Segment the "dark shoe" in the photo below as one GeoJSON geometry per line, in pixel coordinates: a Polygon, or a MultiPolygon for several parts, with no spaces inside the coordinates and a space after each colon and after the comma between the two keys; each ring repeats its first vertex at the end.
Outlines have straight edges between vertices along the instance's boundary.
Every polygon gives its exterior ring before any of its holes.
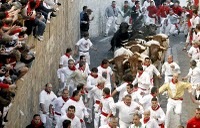
{"type": "Polygon", "coordinates": [[[50,16],[53,17],[57,17],[55,16],[57,15],[52,12],[50,16]]]}
{"type": "Polygon", "coordinates": [[[60,6],[61,6],[61,3],[58,2],[57,5],[60,6]]]}
{"type": "Polygon", "coordinates": [[[185,38],[187,38],[187,35],[185,35],[185,38]]]}

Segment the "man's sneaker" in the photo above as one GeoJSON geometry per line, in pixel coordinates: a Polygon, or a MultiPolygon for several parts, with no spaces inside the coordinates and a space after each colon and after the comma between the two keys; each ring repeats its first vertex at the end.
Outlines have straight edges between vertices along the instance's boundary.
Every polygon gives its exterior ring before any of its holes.
{"type": "Polygon", "coordinates": [[[50,20],[47,19],[46,23],[50,23],[50,20]]]}
{"type": "Polygon", "coordinates": [[[36,37],[39,41],[43,41],[43,36],[36,36],[36,37]]]}

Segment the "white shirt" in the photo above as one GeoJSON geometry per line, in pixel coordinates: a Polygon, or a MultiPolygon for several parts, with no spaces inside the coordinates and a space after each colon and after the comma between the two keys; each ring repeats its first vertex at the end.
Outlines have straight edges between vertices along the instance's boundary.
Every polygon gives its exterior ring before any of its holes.
{"type": "Polygon", "coordinates": [[[143,109],[142,106],[141,106],[137,103],[133,101],[132,101],[130,106],[127,105],[123,102],[125,101],[120,101],[118,102],[113,105],[114,108],[119,110],[119,118],[122,122],[130,124],[131,123],[133,119],[133,115],[136,113],[142,114],[143,113],[143,109]],[[140,109],[138,110],[137,108],[139,107],[140,109]]]}
{"type": "Polygon", "coordinates": [[[115,113],[115,110],[112,110],[114,103],[114,99],[112,97],[104,98],[102,96],[101,100],[102,106],[102,112],[106,113],[107,114],[111,113],[112,111],[113,115],[115,115],[116,111],[115,113]]]}
{"type": "Polygon", "coordinates": [[[61,109],[65,103],[65,102],[62,97],[59,97],[57,98],[51,103],[53,106],[56,113],[61,114],[61,109]]]}
{"type": "Polygon", "coordinates": [[[153,110],[152,107],[149,107],[150,112],[151,114],[150,113],[151,118],[156,118],[157,120],[155,121],[159,124],[163,124],[165,121],[165,117],[166,117],[164,112],[162,108],[160,107],[159,106],[158,110],[153,110]]]}
{"type": "Polygon", "coordinates": [[[143,5],[142,9],[143,8],[146,10],[149,5],[150,7],[150,2],[147,2],[147,0],[145,0],[143,4],[143,5]]]}
{"type": "Polygon", "coordinates": [[[71,55],[70,55],[69,59],[66,55],[62,55],[60,59],[60,65],[62,65],[64,67],[68,67],[68,60],[70,59],[74,60],[71,55]]]}
{"type": "Polygon", "coordinates": [[[200,84],[200,69],[197,67],[193,68],[195,69],[190,68],[189,71],[190,72],[186,75],[188,76],[192,79],[190,79],[191,84],[200,84]]]}
{"type": "MultiPolygon", "coordinates": [[[[86,61],[85,66],[84,74],[87,76],[91,73],[88,63],[86,61]]],[[[77,70],[79,67],[79,63],[77,63],[76,66],[77,70]]]]}
{"type": "MultiPolygon", "coordinates": [[[[137,89],[137,90],[133,92],[130,94],[132,98],[132,101],[136,101],[135,102],[139,103],[139,102],[142,98],[142,97],[141,93],[140,95],[141,91],[137,89]]],[[[126,90],[123,95],[124,98],[128,93],[126,90]]]]}
{"type": "Polygon", "coordinates": [[[189,55],[190,53],[191,57],[192,60],[196,60],[197,59],[198,61],[200,53],[200,52],[199,48],[196,48],[192,46],[189,50],[188,53],[189,55]]]}
{"type": "Polygon", "coordinates": [[[196,25],[200,23],[200,17],[198,15],[197,17],[193,16],[190,20],[191,24],[192,24],[192,28],[196,28],[196,25]]]}
{"type": "MultiPolygon", "coordinates": [[[[74,71],[71,70],[67,67],[62,67],[60,70],[61,76],[60,74],[61,79],[60,77],[61,81],[62,82],[66,82],[67,80],[74,71]]],[[[72,81],[71,79],[70,84],[73,84],[73,80],[72,81]]]]}
{"type": "Polygon", "coordinates": [[[176,94],[176,90],[177,92],[176,85],[171,82],[170,82],[169,86],[171,90],[173,98],[176,94]]]}
{"type": "Polygon", "coordinates": [[[151,82],[150,81],[150,77],[148,73],[147,72],[143,72],[141,76],[139,76],[138,72],[136,76],[136,77],[132,84],[134,85],[138,83],[138,87],[144,89],[149,89],[151,82]]]}
{"type": "MultiPolygon", "coordinates": [[[[107,124],[108,125],[103,125],[98,128],[109,128],[111,127],[107,124]]],[[[115,127],[118,128],[120,127],[115,127]]]]}
{"type": "Polygon", "coordinates": [[[144,110],[148,109],[151,105],[151,101],[153,97],[151,94],[147,94],[149,95],[145,95],[145,96],[141,98],[139,102],[143,105],[144,110]]]}
{"type": "Polygon", "coordinates": [[[145,127],[142,123],[141,126],[135,126],[135,124],[133,124],[128,128],[145,128],[145,127]]]}
{"type": "Polygon", "coordinates": [[[62,128],[62,124],[64,120],[70,120],[71,122],[71,128],[81,128],[81,124],[80,119],[76,116],[72,119],[71,119],[68,117],[67,117],[66,113],[65,115],[63,115],[60,119],[58,123],[57,123],[55,128],[62,128]]]}
{"type": "Polygon", "coordinates": [[[57,97],[52,90],[49,95],[45,90],[42,90],[39,96],[39,103],[44,105],[44,112],[45,110],[48,114],[49,110],[49,108],[50,104],[54,101],[52,100],[55,100],[57,97]]]}
{"type": "Polygon", "coordinates": [[[110,66],[109,65],[106,69],[101,67],[102,66],[98,66],[98,74],[104,78],[106,79],[105,86],[106,87],[112,88],[111,87],[111,79],[110,81],[112,74],[113,76],[113,72],[110,66]]]}
{"type": "Polygon", "coordinates": [[[151,118],[150,119],[148,122],[144,124],[143,119],[141,119],[142,124],[146,127],[144,128],[160,128],[160,127],[156,121],[155,119],[151,118]]]}
{"type": "Polygon", "coordinates": [[[123,97],[124,92],[126,91],[126,87],[128,83],[126,82],[124,82],[124,83],[117,87],[116,90],[118,93],[119,91],[119,101],[121,101],[123,97]]]}
{"type": "Polygon", "coordinates": [[[150,79],[153,79],[153,73],[155,73],[158,77],[160,74],[160,73],[157,69],[153,64],[150,64],[148,67],[144,65],[143,66],[144,71],[148,73],[149,73],[150,77],[150,79]]]}
{"type": "Polygon", "coordinates": [[[174,74],[175,73],[180,73],[180,69],[179,65],[175,62],[170,63],[166,62],[162,65],[162,74],[165,74],[165,76],[170,76],[174,74]],[[175,68],[171,68],[172,64],[174,67],[175,68]]]}
{"type": "Polygon", "coordinates": [[[75,101],[71,99],[68,100],[61,109],[61,115],[65,115],[67,110],[70,105],[76,106],[75,107],[75,114],[79,119],[83,119],[85,114],[85,116],[88,116],[89,115],[85,106],[81,98],[80,99],[79,101],[75,101]]]}
{"type": "Polygon", "coordinates": [[[97,78],[92,77],[94,76],[89,75],[87,79],[86,89],[87,88],[89,90],[96,86],[98,84],[97,81],[99,77],[99,74],[97,78]]]}
{"type": "Polygon", "coordinates": [[[90,40],[90,39],[85,40],[85,38],[81,38],[76,44],[79,48],[79,51],[82,52],[88,52],[91,46],[93,45],[91,41],[90,40]]]}

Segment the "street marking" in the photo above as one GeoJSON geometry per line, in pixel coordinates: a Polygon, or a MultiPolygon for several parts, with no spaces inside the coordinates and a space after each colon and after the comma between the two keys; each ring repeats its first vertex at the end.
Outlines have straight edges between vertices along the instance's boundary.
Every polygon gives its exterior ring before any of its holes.
{"type": "Polygon", "coordinates": [[[113,36],[113,35],[106,37],[100,40],[99,41],[99,42],[103,42],[107,40],[113,36]]]}

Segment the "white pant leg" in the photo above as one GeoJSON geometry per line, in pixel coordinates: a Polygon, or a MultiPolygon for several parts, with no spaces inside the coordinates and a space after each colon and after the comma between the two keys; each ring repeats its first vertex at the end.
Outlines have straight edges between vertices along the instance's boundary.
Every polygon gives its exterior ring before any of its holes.
{"type": "Polygon", "coordinates": [[[100,112],[95,112],[94,117],[94,128],[99,128],[98,124],[99,125],[100,112]]]}
{"type": "Polygon", "coordinates": [[[108,17],[106,25],[106,30],[105,34],[108,34],[109,31],[114,19],[114,17],[108,17]]]}
{"type": "Polygon", "coordinates": [[[171,24],[169,24],[166,26],[165,33],[165,34],[169,36],[170,34],[171,24]]]}
{"type": "Polygon", "coordinates": [[[169,128],[170,120],[170,111],[171,113],[174,107],[175,109],[175,105],[172,100],[173,99],[168,99],[167,108],[166,115],[165,124],[165,128],[169,128]]]}
{"type": "Polygon", "coordinates": [[[118,17],[114,17],[114,19],[112,23],[114,27],[114,33],[118,30],[119,26],[119,25],[116,24],[117,18],[118,17]]]}
{"type": "Polygon", "coordinates": [[[174,112],[179,115],[182,113],[182,100],[174,100],[175,107],[174,112]]]}
{"type": "Polygon", "coordinates": [[[172,79],[172,77],[166,76],[165,77],[164,83],[169,83],[172,79]]]}
{"type": "Polygon", "coordinates": [[[57,125],[58,122],[59,124],[60,118],[61,116],[55,114],[54,117],[57,125]]]}
{"type": "Polygon", "coordinates": [[[119,119],[119,124],[120,128],[127,128],[131,125],[129,124],[128,124],[120,120],[119,119]]]}
{"type": "Polygon", "coordinates": [[[107,118],[105,116],[101,114],[100,118],[101,116],[100,123],[101,126],[108,124],[108,120],[104,120],[107,118]]]}
{"type": "Polygon", "coordinates": [[[127,15],[124,19],[124,23],[125,22],[129,24],[130,17],[128,16],[127,15]]]}
{"type": "Polygon", "coordinates": [[[47,122],[47,115],[42,113],[41,111],[40,114],[41,120],[45,125],[47,122]]]}

